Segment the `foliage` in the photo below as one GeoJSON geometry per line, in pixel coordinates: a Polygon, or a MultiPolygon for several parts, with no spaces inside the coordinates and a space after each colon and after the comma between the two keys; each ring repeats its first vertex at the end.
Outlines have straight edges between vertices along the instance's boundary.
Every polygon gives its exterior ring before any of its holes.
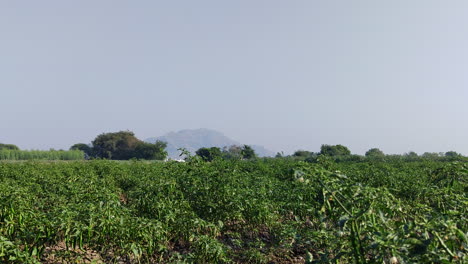
{"type": "Polygon", "coordinates": [[[78,150],[62,151],[64,150],[51,150],[47,151],[35,150],[10,150],[4,149],[0,151],[0,160],[8,160],[12,161],[17,160],[84,160],[84,154],[82,151],[78,150]]]}
{"type": "Polygon", "coordinates": [[[335,157],[338,156],[344,156],[349,155],[351,154],[350,150],[346,147],[342,145],[322,145],[321,147],[320,154],[323,155],[335,157]]]}
{"type": "Polygon", "coordinates": [[[95,262],[110,263],[286,263],[306,261],[310,263],[389,263],[396,260],[400,263],[466,263],[468,259],[467,245],[468,219],[468,165],[462,162],[422,161],[408,162],[399,160],[389,161],[336,162],[333,157],[320,155],[314,164],[290,159],[216,160],[204,163],[198,156],[185,163],[174,162],[156,163],[142,161],[128,162],[107,161],[0,163],[0,263],[40,263],[52,259],[57,263],[83,263],[89,252],[95,252],[95,262]]]}
{"type": "Polygon", "coordinates": [[[375,158],[383,158],[385,156],[384,152],[377,148],[371,148],[373,149],[369,149],[365,154],[366,157],[375,158]]]}
{"type": "Polygon", "coordinates": [[[150,160],[163,160],[167,157],[167,153],[164,149],[167,147],[167,143],[162,141],[157,141],[153,144],[149,143],[141,142],[137,144],[133,156],[139,159],[150,160]]]}
{"type": "Polygon", "coordinates": [[[444,156],[443,152],[441,156],[441,153],[431,152],[425,152],[421,155],[423,158],[430,159],[438,159],[443,156],[444,156]]]}
{"type": "Polygon", "coordinates": [[[98,158],[118,160],[128,160],[133,158],[137,158],[151,160],[164,160],[168,153],[164,150],[167,145],[165,142],[158,141],[154,144],[146,143],[136,138],[133,132],[127,131],[119,131],[121,132],[108,133],[104,133],[96,137],[92,143],[93,147],[93,154],[98,158]]]}
{"type": "Polygon", "coordinates": [[[316,153],[304,150],[298,150],[293,153],[292,158],[296,160],[310,162],[314,162],[317,160],[319,153],[316,153]]]}
{"type": "Polygon", "coordinates": [[[0,143],[0,150],[20,150],[18,146],[11,144],[4,144],[0,143]]]}
{"type": "Polygon", "coordinates": [[[445,153],[445,156],[448,157],[459,157],[462,155],[454,151],[449,151],[445,153]]]}
{"type": "Polygon", "coordinates": [[[109,133],[104,133],[97,136],[92,143],[95,155],[100,158],[108,159],[121,160],[127,160],[135,156],[134,155],[135,149],[140,142],[135,136],[133,132],[127,131],[119,131],[121,132],[109,133]]]}
{"type": "Polygon", "coordinates": [[[275,158],[283,158],[284,156],[284,152],[283,151],[281,152],[277,152],[275,156],[275,158]]]}
{"type": "Polygon", "coordinates": [[[411,151],[409,152],[404,154],[403,156],[406,160],[411,161],[417,161],[419,157],[417,153],[413,151],[411,151]]]}
{"type": "Polygon", "coordinates": [[[208,161],[210,162],[218,158],[220,158],[222,153],[221,152],[220,148],[216,147],[213,147],[209,148],[201,148],[196,151],[196,155],[200,156],[204,161],[208,161]]]}
{"type": "Polygon", "coordinates": [[[296,150],[292,156],[294,157],[297,157],[306,158],[314,154],[313,152],[302,150],[297,150],[297,152],[296,150]]]}
{"type": "Polygon", "coordinates": [[[77,143],[70,147],[70,150],[79,150],[84,152],[87,157],[91,157],[94,156],[93,149],[92,147],[86,144],[82,143],[77,143]]]}
{"type": "Polygon", "coordinates": [[[242,153],[241,155],[242,149],[242,147],[237,145],[232,145],[228,147],[227,146],[223,148],[222,153],[222,157],[225,159],[241,159],[242,157],[242,153]]]}
{"type": "Polygon", "coordinates": [[[243,159],[253,159],[257,157],[257,156],[253,148],[248,145],[244,145],[241,150],[241,155],[243,159]]]}

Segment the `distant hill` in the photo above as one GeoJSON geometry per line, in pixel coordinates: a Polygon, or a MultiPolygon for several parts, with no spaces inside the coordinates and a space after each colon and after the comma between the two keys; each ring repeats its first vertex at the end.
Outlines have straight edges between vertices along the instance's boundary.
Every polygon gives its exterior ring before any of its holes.
{"type": "MultiPolygon", "coordinates": [[[[243,144],[227,137],[220,132],[213,130],[201,128],[192,130],[188,129],[175,132],[170,132],[163,136],[145,139],[146,142],[154,143],[158,140],[168,142],[167,150],[170,158],[178,158],[180,154],[179,148],[184,148],[193,153],[200,148],[205,147],[217,147],[222,148],[226,146],[237,145],[243,145],[243,144]]],[[[262,146],[254,145],[250,145],[260,157],[269,156],[273,156],[276,154],[262,146]]]]}

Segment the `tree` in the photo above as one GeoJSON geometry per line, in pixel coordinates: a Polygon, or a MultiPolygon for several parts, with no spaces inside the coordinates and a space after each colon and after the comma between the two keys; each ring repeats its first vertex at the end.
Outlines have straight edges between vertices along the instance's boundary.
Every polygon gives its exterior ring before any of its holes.
{"type": "Polygon", "coordinates": [[[121,132],[109,133],[104,133],[96,137],[94,141],[92,142],[94,151],[97,157],[108,159],[121,160],[127,160],[133,157],[135,148],[141,142],[134,135],[134,133],[129,131],[119,131],[121,132]]]}
{"type": "Polygon", "coordinates": [[[331,156],[334,157],[339,156],[343,156],[350,155],[351,154],[350,150],[346,147],[342,145],[322,145],[321,148],[320,154],[327,156],[331,156]]]}
{"type": "Polygon", "coordinates": [[[423,158],[430,159],[437,159],[441,157],[442,156],[438,153],[434,152],[424,152],[422,155],[423,158]]]}
{"type": "Polygon", "coordinates": [[[228,147],[224,147],[222,153],[223,158],[228,159],[241,159],[242,157],[242,153],[241,155],[242,149],[240,146],[236,145],[232,145],[228,147]]]}
{"type": "Polygon", "coordinates": [[[403,155],[404,159],[404,160],[409,161],[418,161],[420,159],[417,153],[413,151],[409,151],[411,152],[406,153],[403,155]]]}
{"type": "Polygon", "coordinates": [[[409,152],[404,154],[404,156],[411,158],[417,158],[418,156],[418,154],[416,152],[412,151],[409,152]]]}
{"type": "Polygon", "coordinates": [[[93,151],[96,157],[107,159],[122,160],[127,160],[132,158],[151,159],[163,159],[168,155],[165,151],[166,143],[164,142],[158,141],[154,144],[146,143],[136,138],[133,132],[129,131],[119,131],[121,132],[109,133],[105,133],[97,136],[93,142],[93,151]]]}
{"type": "Polygon", "coordinates": [[[92,147],[86,144],[82,143],[78,143],[73,145],[70,147],[70,150],[80,150],[84,152],[86,156],[91,157],[93,156],[93,151],[92,147]]]}
{"type": "Polygon", "coordinates": [[[377,148],[371,148],[373,149],[369,149],[365,154],[366,157],[373,158],[381,158],[385,156],[384,152],[377,148]]]}
{"type": "Polygon", "coordinates": [[[213,147],[209,148],[201,148],[196,151],[196,155],[200,156],[204,161],[206,161],[210,162],[216,159],[221,157],[221,153],[222,155],[220,148],[216,147],[213,147]]]}
{"type": "Polygon", "coordinates": [[[306,158],[312,155],[313,153],[309,151],[303,150],[297,150],[297,152],[296,150],[292,156],[295,157],[302,158],[306,158]]]}
{"type": "Polygon", "coordinates": [[[166,146],[167,148],[167,143],[162,141],[157,141],[153,144],[144,142],[139,142],[136,146],[134,154],[134,157],[139,159],[152,160],[163,160],[167,157],[167,153],[165,150],[166,146]]]}
{"type": "Polygon", "coordinates": [[[257,156],[253,148],[248,145],[244,145],[241,150],[241,155],[243,159],[253,159],[257,156]]]}
{"type": "Polygon", "coordinates": [[[445,153],[445,157],[455,158],[458,157],[462,156],[462,155],[454,151],[449,151],[445,153]]]}
{"type": "Polygon", "coordinates": [[[298,150],[293,153],[292,157],[297,160],[300,160],[308,162],[314,162],[316,159],[319,153],[315,153],[310,151],[302,150],[298,150]]]}
{"type": "Polygon", "coordinates": [[[11,144],[4,144],[0,143],[0,150],[20,150],[18,146],[11,144]]]}

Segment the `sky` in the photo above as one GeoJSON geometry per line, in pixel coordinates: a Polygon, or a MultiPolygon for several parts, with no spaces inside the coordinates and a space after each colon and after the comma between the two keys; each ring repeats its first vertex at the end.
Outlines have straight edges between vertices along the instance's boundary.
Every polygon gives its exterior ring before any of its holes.
{"type": "Polygon", "coordinates": [[[380,1],[239,0],[235,1],[204,0],[187,1],[56,0],[26,1],[0,1],[0,142],[14,144],[23,149],[67,149],[77,142],[89,143],[100,133],[130,130],[139,138],[144,139],[183,129],[207,128],[217,130],[242,143],[262,145],[274,151],[289,153],[299,149],[317,152],[322,144],[343,144],[356,154],[364,154],[368,149],[376,147],[389,154],[456,151],[468,156],[468,1],[404,0],[380,1]]]}

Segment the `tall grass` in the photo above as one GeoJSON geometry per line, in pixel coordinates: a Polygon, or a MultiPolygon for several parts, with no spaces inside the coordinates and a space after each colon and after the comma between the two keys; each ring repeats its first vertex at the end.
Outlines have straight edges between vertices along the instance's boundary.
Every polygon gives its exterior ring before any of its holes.
{"type": "Polygon", "coordinates": [[[16,150],[2,149],[0,152],[0,160],[83,160],[85,156],[83,151],[77,150],[66,151],[62,150],[51,150],[47,151],[37,150],[16,150]]]}

